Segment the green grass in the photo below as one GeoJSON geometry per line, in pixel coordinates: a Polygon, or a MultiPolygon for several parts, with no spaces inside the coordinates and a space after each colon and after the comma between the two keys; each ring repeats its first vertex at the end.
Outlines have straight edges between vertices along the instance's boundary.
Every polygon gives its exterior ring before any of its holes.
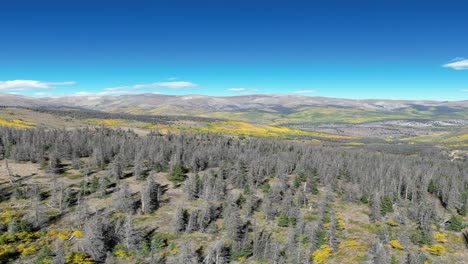
{"type": "Polygon", "coordinates": [[[452,132],[446,132],[436,133],[428,135],[414,137],[402,139],[410,142],[425,143],[440,143],[449,146],[457,147],[468,146],[468,129],[461,129],[463,130],[452,132]]]}
{"type": "MultiPolygon", "coordinates": [[[[291,113],[283,113],[271,108],[253,109],[245,111],[233,111],[207,112],[202,109],[185,108],[174,106],[164,106],[156,108],[147,109],[136,107],[121,109],[117,109],[120,111],[136,114],[176,115],[189,116],[195,116],[216,118],[260,124],[271,125],[280,125],[292,123],[341,123],[356,124],[389,120],[429,120],[452,119],[468,119],[468,110],[462,109],[446,112],[440,111],[434,107],[430,107],[424,110],[420,110],[410,107],[393,111],[388,111],[377,109],[344,108],[330,107],[320,107],[316,108],[310,107],[305,108],[293,109],[291,113]]],[[[107,109],[110,111],[118,111],[115,109],[107,109]]]]}

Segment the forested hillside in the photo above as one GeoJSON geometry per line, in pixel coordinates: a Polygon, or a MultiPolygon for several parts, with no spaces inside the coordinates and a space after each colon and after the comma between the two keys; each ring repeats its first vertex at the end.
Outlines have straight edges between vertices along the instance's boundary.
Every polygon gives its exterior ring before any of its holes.
{"type": "Polygon", "coordinates": [[[77,129],[21,129],[0,127],[0,155],[2,159],[0,179],[0,263],[296,263],[466,263],[468,259],[466,226],[468,207],[468,167],[466,161],[452,160],[436,151],[407,154],[393,154],[380,150],[313,145],[308,143],[204,133],[166,133],[152,132],[146,135],[139,135],[129,130],[101,127],[77,129]]]}

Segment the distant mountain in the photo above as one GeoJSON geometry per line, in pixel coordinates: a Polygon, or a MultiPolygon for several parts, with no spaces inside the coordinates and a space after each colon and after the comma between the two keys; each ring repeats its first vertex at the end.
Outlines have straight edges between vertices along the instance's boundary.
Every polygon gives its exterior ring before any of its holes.
{"type": "Polygon", "coordinates": [[[468,107],[468,100],[455,102],[439,101],[403,100],[380,100],[376,99],[366,100],[342,99],[278,94],[231,96],[220,97],[216,96],[194,95],[185,95],[179,96],[171,95],[149,94],[139,94],[135,95],[105,96],[93,96],[71,97],[49,98],[37,99],[42,102],[46,101],[52,104],[57,105],[63,104],[69,106],[85,107],[95,109],[122,108],[136,107],[143,108],[155,108],[163,106],[174,106],[192,109],[203,109],[209,111],[233,111],[250,109],[283,107],[284,108],[319,107],[344,107],[391,110],[414,106],[438,107],[442,106],[459,108],[468,107]]]}
{"type": "Polygon", "coordinates": [[[16,106],[27,107],[48,106],[55,105],[56,103],[47,98],[43,99],[44,98],[36,98],[19,95],[13,94],[4,94],[0,93],[0,105],[3,106],[16,106]]]}
{"type": "MultiPolygon", "coordinates": [[[[453,146],[468,146],[467,128],[468,124],[468,101],[429,101],[407,100],[360,100],[275,94],[267,95],[253,95],[222,97],[199,95],[184,95],[180,96],[170,95],[146,94],[111,96],[88,96],[49,98],[33,98],[19,95],[5,94],[0,94],[0,106],[79,108],[114,113],[122,113],[138,115],[150,115],[177,116],[178,120],[182,120],[181,115],[186,118],[197,117],[245,122],[273,129],[278,127],[282,127],[310,132],[328,133],[349,136],[361,136],[367,138],[406,139],[421,142],[437,141],[453,146]]],[[[216,131],[215,127],[210,127],[208,131],[216,131]]],[[[230,125],[224,128],[228,130],[234,128],[230,125]]],[[[25,121],[35,122],[34,118],[25,121]]]]}
{"type": "Polygon", "coordinates": [[[0,105],[17,106],[52,106],[77,107],[112,112],[122,112],[135,114],[184,115],[223,118],[259,123],[277,124],[302,123],[361,123],[388,120],[413,119],[436,120],[459,119],[468,120],[468,100],[462,101],[393,100],[375,99],[363,100],[345,99],[277,94],[265,94],[234,96],[224,96],[186,95],[178,96],[174,95],[146,94],[111,96],[80,96],[52,98],[33,98],[19,95],[5,94],[0,94],[0,105]]]}

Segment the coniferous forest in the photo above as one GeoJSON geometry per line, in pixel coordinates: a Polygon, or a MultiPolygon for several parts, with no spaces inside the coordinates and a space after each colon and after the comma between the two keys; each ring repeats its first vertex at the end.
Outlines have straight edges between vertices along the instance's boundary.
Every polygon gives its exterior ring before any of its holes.
{"type": "Polygon", "coordinates": [[[468,1],[330,0],[325,1],[199,0],[111,0],[0,0],[0,264],[468,264],[468,1]]]}
{"type": "Polygon", "coordinates": [[[464,263],[467,258],[467,235],[464,231],[468,209],[468,167],[466,161],[451,160],[435,151],[409,154],[374,149],[325,146],[290,140],[238,137],[208,133],[161,133],[157,130],[141,136],[131,130],[97,126],[80,129],[21,129],[0,127],[0,153],[4,180],[0,186],[0,263],[295,263],[464,263]]]}

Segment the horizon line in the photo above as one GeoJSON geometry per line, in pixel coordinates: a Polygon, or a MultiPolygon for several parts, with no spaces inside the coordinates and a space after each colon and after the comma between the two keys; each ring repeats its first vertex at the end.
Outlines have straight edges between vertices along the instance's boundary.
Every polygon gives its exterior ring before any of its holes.
{"type": "Polygon", "coordinates": [[[262,93],[248,94],[226,95],[217,95],[195,94],[184,94],[180,95],[174,94],[152,93],[139,93],[125,94],[87,95],[73,95],[43,96],[32,96],[16,93],[0,93],[0,95],[9,95],[37,99],[55,99],[75,97],[82,98],[99,98],[108,97],[131,96],[147,95],[156,96],[169,96],[173,97],[196,96],[224,98],[240,97],[257,96],[286,96],[308,98],[314,98],[337,99],[342,100],[365,101],[377,100],[390,101],[418,101],[441,102],[464,102],[468,101],[468,100],[445,100],[423,99],[411,99],[379,98],[360,98],[338,97],[333,97],[313,95],[303,95],[287,93],[262,93]]]}

